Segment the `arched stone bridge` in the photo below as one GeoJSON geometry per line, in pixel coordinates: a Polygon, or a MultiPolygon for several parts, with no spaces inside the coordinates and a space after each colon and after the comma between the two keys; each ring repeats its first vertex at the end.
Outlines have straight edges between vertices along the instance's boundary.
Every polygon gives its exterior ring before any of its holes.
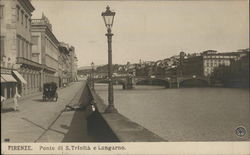
{"type": "MultiPolygon", "coordinates": [[[[209,79],[205,77],[192,75],[192,76],[173,77],[159,76],[150,76],[152,77],[146,76],[119,76],[113,77],[113,80],[114,84],[121,84],[123,87],[123,89],[132,89],[133,87],[133,85],[135,85],[143,81],[147,81],[153,83],[151,82],[159,81],[167,88],[173,88],[188,87],[188,85],[192,84],[195,86],[209,86],[209,79]]],[[[103,82],[107,83],[109,82],[108,78],[93,78],[94,82],[98,83],[99,82],[103,82]]]]}
{"type": "Polygon", "coordinates": [[[203,76],[189,75],[190,76],[186,76],[176,77],[176,81],[173,82],[173,84],[176,83],[176,86],[177,88],[182,87],[187,87],[192,86],[201,87],[208,86],[210,85],[210,81],[209,78],[203,76]]]}

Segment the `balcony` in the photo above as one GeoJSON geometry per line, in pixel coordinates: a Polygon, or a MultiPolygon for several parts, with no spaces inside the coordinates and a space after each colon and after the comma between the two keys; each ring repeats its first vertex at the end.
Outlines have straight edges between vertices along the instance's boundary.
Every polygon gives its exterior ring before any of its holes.
{"type": "Polygon", "coordinates": [[[20,64],[22,64],[27,65],[33,67],[39,68],[39,69],[43,68],[41,64],[38,63],[28,59],[22,57],[18,57],[16,58],[17,62],[15,63],[20,64]]]}

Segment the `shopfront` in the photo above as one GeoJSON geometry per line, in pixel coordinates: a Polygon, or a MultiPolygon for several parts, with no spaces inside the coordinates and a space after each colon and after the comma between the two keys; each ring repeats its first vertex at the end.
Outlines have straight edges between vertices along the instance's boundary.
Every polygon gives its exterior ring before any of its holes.
{"type": "Polygon", "coordinates": [[[16,92],[15,93],[17,85],[17,80],[12,76],[11,71],[7,70],[1,69],[1,96],[5,97],[7,99],[13,98],[16,92]]]}

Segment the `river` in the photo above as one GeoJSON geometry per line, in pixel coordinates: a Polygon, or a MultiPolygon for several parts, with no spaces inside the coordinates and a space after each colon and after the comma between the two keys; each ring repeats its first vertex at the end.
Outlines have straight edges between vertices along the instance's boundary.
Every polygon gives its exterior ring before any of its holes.
{"type": "MultiPolygon", "coordinates": [[[[131,90],[122,90],[121,85],[114,85],[114,100],[115,106],[122,115],[123,115],[169,141],[232,141],[249,140],[250,121],[249,98],[249,89],[218,88],[193,88],[169,89],[159,86],[135,86],[135,89],[131,90]],[[239,126],[244,126],[247,130],[248,133],[243,137],[238,137],[235,133],[235,129],[239,126]]],[[[107,84],[95,84],[96,91],[107,105],[108,99],[107,84]]]]}

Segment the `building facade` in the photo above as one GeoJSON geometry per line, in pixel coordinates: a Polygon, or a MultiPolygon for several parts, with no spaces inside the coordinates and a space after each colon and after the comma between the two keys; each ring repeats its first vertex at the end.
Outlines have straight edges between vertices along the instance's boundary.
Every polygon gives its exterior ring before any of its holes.
{"type": "Polygon", "coordinates": [[[56,82],[59,86],[59,77],[58,73],[59,67],[58,61],[59,57],[59,42],[55,36],[52,31],[52,26],[46,16],[42,15],[42,19],[32,19],[31,25],[32,41],[33,44],[32,49],[32,60],[42,65],[41,75],[40,86],[42,89],[44,83],[51,82],[56,82]]]}
{"type": "Polygon", "coordinates": [[[71,71],[71,81],[75,81],[73,82],[77,81],[77,67],[78,67],[77,63],[78,61],[76,56],[75,49],[72,45],[69,50],[70,61],[71,71]]]}
{"type": "Polygon", "coordinates": [[[177,66],[177,75],[180,76],[193,76],[191,75],[210,77],[214,71],[214,69],[220,66],[230,66],[230,64],[234,61],[239,60],[239,58],[243,56],[242,52],[233,52],[221,53],[217,53],[217,51],[213,50],[207,50],[198,55],[197,54],[193,55],[190,54],[186,55],[185,53],[181,52],[179,62],[177,66]]]}
{"type": "MultiPolygon", "coordinates": [[[[17,83],[17,89],[21,95],[25,95],[33,93],[39,90],[38,79],[42,66],[36,62],[32,61],[32,56],[31,27],[31,19],[32,13],[35,9],[29,0],[0,0],[1,12],[1,59],[1,69],[5,69],[4,73],[1,72],[1,80],[5,75],[7,73],[13,76],[17,83]]],[[[8,86],[7,82],[2,82],[2,79],[1,84],[1,90],[7,98],[11,98],[16,91],[8,86]]],[[[9,79],[5,79],[5,81],[11,80],[9,79]]]]}
{"type": "Polygon", "coordinates": [[[239,55],[240,56],[238,52],[219,53],[216,52],[218,51],[211,50],[207,50],[209,51],[205,51],[202,53],[203,61],[203,72],[204,76],[210,76],[213,72],[215,68],[223,65],[224,66],[230,66],[231,62],[239,59],[239,55]]]}
{"type": "Polygon", "coordinates": [[[59,66],[59,86],[65,86],[70,82],[71,76],[71,70],[70,49],[69,45],[63,42],[60,42],[59,47],[59,53],[60,51],[59,58],[59,62],[58,60],[59,66]]]}
{"type": "Polygon", "coordinates": [[[78,80],[77,79],[77,58],[75,52],[75,47],[67,45],[66,50],[62,51],[60,47],[65,47],[65,45],[61,45],[52,31],[52,26],[46,16],[42,15],[41,19],[31,19],[32,13],[35,9],[29,0],[0,0],[0,23],[1,28],[0,39],[1,79],[1,95],[8,99],[13,97],[17,90],[23,96],[38,92],[43,90],[43,84],[49,82],[56,82],[59,87],[66,79],[66,83],[78,80]]]}

